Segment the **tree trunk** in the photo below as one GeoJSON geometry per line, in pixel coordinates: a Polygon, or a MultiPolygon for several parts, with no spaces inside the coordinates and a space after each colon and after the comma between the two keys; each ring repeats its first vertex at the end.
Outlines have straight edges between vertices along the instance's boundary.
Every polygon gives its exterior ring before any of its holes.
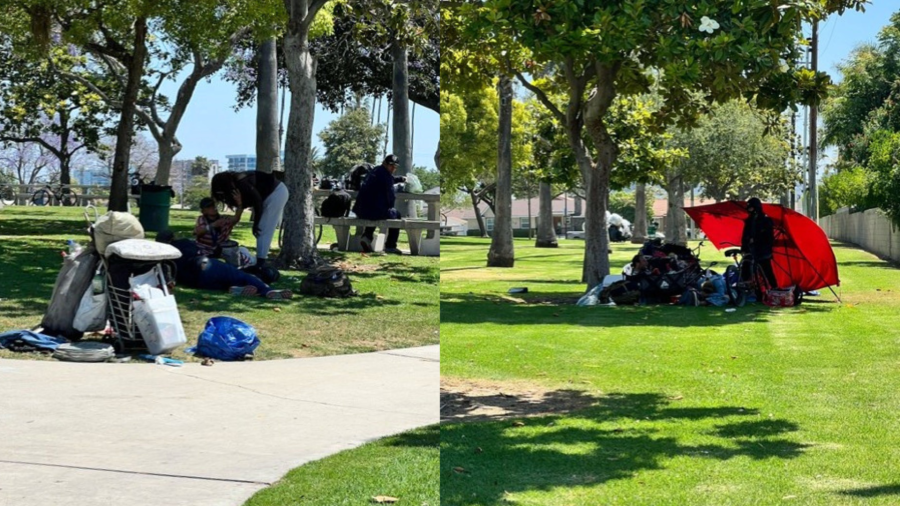
{"type": "Polygon", "coordinates": [[[127,211],[128,205],[129,183],[129,165],[130,153],[135,127],[135,118],[136,104],[143,74],[147,52],[146,48],[147,22],[146,17],[138,17],[134,24],[134,35],[133,52],[130,59],[127,63],[127,80],[123,97],[120,118],[116,132],[116,145],[113,164],[113,169],[108,207],[110,211],[127,211]]]}
{"type": "Polygon", "coordinates": [[[70,135],[69,124],[69,114],[67,109],[63,108],[59,112],[60,141],[58,153],[56,153],[60,166],[60,184],[65,185],[70,185],[71,181],[70,164],[72,155],[69,152],[69,140],[70,135]]]}
{"type": "Polygon", "coordinates": [[[606,218],[606,212],[608,207],[609,185],[609,172],[599,165],[591,172],[585,181],[586,190],[585,235],[585,250],[582,281],[591,287],[601,283],[604,277],[610,273],[609,258],[609,236],[606,218]]]}
{"type": "Polygon", "coordinates": [[[257,171],[271,173],[280,169],[280,144],[278,120],[278,90],[277,73],[278,67],[276,55],[276,42],[274,38],[270,38],[259,46],[257,54],[258,60],[256,137],[257,171]]]}
{"type": "Polygon", "coordinates": [[[637,244],[643,244],[646,240],[648,233],[648,224],[646,208],[646,186],[643,182],[636,185],[635,198],[635,221],[633,225],[632,237],[631,242],[637,244]]]}
{"type": "MultiPolygon", "coordinates": [[[[395,39],[392,44],[391,49],[393,64],[392,95],[394,114],[392,126],[393,132],[393,152],[399,159],[399,164],[396,175],[404,176],[412,172],[412,152],[410,118],[409,101],[408,95],[409,89],[408,49],[395,39]]],[[[406,203],[405,208],[397,210],[404,216],[413,218],[417,217],[415,202],[410,200],[406,203]]]]}
{"type": "Polygon", "coordinates": [[[487,267],[513,267],[514,261],[513,234],[511,216],[512,194],[511,188],[512,182],[511,135],[513,99],[513,88],[511,79],[506,76],[501,76],[498,86],[498,93],[500,101],[499,114],[499,130],[497,180],[495,199],[495,215],[491,246],[488,255],[487,267]]]}
{"type": "Polygon", "coordinates": [[[541,180],[539,188],[539,203],[538,232],[535,247],[540,248],[554,248],[558,247],[558,242],[553,221],[552,208],[552,201],[551,186],[549,182],[541,180]]]}
{"type": "MultiPolygon", "coordinates": [[[[176,141],[164,139],[158,142],[158,155],[159,155],[155,180],[157,185],[168,185],[171,173],[172,165],[175,157],[181,149],[181,145],[176,141]]],[[[183,168],[180,170],[183,172],[183,168]]]]}
{"type": "Polygon", "coordinates": [[[285,155],[285,180],[290,196],[285,209],[283,245],[277,263],[283,267],[309,268],[320,261],[314,240],[314,206],[312,190],[312,172],[310,166],[310,159],[316,96],[316,59],[310,52],[306,33],[292,32],[285,36],[284,47],[291,90],[291,97],[285,155]]]}
{"type": "Polygon", "coordinates": [[[679,174],[670,176],[667,186],[668,202],[668,207],[666,219],[666,231],[665,233],[667,242],[681,245],[687,245],[686,224],[685,214],[683,210],[684,200],[684,186],[682,176],[679,174]]]}
{"type": "Polygon", "coordinates": [[[486,226],[478,205],[479,201],[474,190],[469,189],[468,191],[473,207],[476,218],[477,223],[479,227],[481,233],[481,237],[484,238],[488,237],[486,226]]]}

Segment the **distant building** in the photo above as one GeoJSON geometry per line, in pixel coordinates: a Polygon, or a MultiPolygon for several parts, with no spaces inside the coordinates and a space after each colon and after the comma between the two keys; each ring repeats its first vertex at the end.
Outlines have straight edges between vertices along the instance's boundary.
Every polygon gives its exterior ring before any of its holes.
{"type": "Polygon", "coordinates": [[[81,185],[86,185],[111,186],[111,179],[107,167],[86,170],[82,169],[73,171],[73,175],[81,185]]]}
{"type": "MultiPolygon", "coordinates": [[[[256,155],[239,154],[241,155],[226,155],[228,171],[255,171],[257,159],[256,155]]],[[[284,151],[280,151],[280,157],[282,166],[284,162],[284,151]]]]}

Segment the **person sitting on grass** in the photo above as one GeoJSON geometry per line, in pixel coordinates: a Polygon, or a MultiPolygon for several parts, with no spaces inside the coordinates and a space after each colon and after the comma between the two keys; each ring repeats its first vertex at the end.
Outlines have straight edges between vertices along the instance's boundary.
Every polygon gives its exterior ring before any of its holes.
{"type": "Polygon", "coordinates": [[[222,261],[210,258],[203,254],[197,242],[189,239],[176,239],[171,231],[163,231],[158,234],[156,240],[163,243],[169,244],[178,249],[183,255],[175,261],[177,282],[189,287],[208,290],[227,291],[233,295],[240,296],[250,296],[259,295],[271,300],[282,300],[291,299],[293,295],[290,290],[275,290],[258,278],[222,261]]]}
{"type": "Polygon", "coordinates": [[[720,307],[728,304],[729,300],[728,296],[726,294],[726,283],[724,277],[720,275],[711,275],[708,279],[701,284],[702,299],[709,305],[720,307]]]}
{"type": "MultiPolygon", "coordinates": [[[[239,206],[234,216],[223,216],[219,213],[214,198],[207,197],[200,200],[200,209],[202,214],[198,218],[195,225],[194,236],[202,254],[211,257],[221,257],[223,244],[229,240],[233,228],[240,220],[243,209],[239,206]]],[[[235,190],[236,200],[240,203],[239,193],[235,190]]]]}

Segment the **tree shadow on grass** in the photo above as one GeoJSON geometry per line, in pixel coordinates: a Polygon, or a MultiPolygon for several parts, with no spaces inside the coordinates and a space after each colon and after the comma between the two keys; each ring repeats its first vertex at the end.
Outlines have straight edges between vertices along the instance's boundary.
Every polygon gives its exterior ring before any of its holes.
{"type": "Polygon", "coordinates": [[[440,425],[432,425],[423,428],[390,437],[385,443],[390,446],[403,447],[438,448],[440,444],[440,425]]]}
{"type": "Polygon", "coordinates": [[[641,306],[589,307],[579,307],[574,304],[582,294],[570,292],[530,292],[526,294],[513,295],[441,293],[441,323],[475,324],[484,323],[513,325],[534,324],[556,324],[607,327],[634,326],[650,326],[689,327],[720,326],[751,322],[765,322],[771,318],[801,312],[831,312],[836,305],[817,304],[803,305],[798,308],[775,309],[759,304],[749,305],[729,313],[724,312],[729,308],[708,306],[692,307],[661,304],[641,306]]]}
{"type": "Polygon", "coordinates": [[[890,495],[900,495],[900,484],[895,484],[891,485],[886,485],[844,490],[839,492],[841,495],[864,498],[869,498],[890,495]]]}
{"type": "Polygon", "coordinates": [[[799,429],[797,424],[788,420],[777,419],[760,422],[732,419],[758,415],[758,409],[736,406],[702,407],[672,407],[672,400],[655,393],[620,393],[596,397],[564,390],[549,394],[550,399],[578,397],[591,406],[564,416],[559,415],[478,423],[454,423],[441,425],[441,491],[442,505],[497,504],[507,501],[509,492],[547,491],[564,487],[587,486],[631,478],[643,471],[665,469],[670,459],[683,457],[723,461],[743,456],[755,460],[797,458],[807,446],[790,440],[784,436],[799,429]],[[693,444],[681,441],[702,433],[709,419],[722,421],[710,436],[717,438],[713,443],[693,444]]]}

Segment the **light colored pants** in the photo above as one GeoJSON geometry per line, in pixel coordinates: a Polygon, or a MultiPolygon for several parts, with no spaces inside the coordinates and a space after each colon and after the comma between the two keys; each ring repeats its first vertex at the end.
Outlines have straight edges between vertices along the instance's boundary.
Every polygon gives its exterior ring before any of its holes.
{"type": "Polygon", "coordinates": [[[257,239],[257,258],[262,259],[267,259],[269,250],[276,231],[282,220],[284,208],[288,200],[289,193],[284,183],[280,182],[273,191],[263,202],[262,215],[259,222],[260,233],[257,239]]]}

